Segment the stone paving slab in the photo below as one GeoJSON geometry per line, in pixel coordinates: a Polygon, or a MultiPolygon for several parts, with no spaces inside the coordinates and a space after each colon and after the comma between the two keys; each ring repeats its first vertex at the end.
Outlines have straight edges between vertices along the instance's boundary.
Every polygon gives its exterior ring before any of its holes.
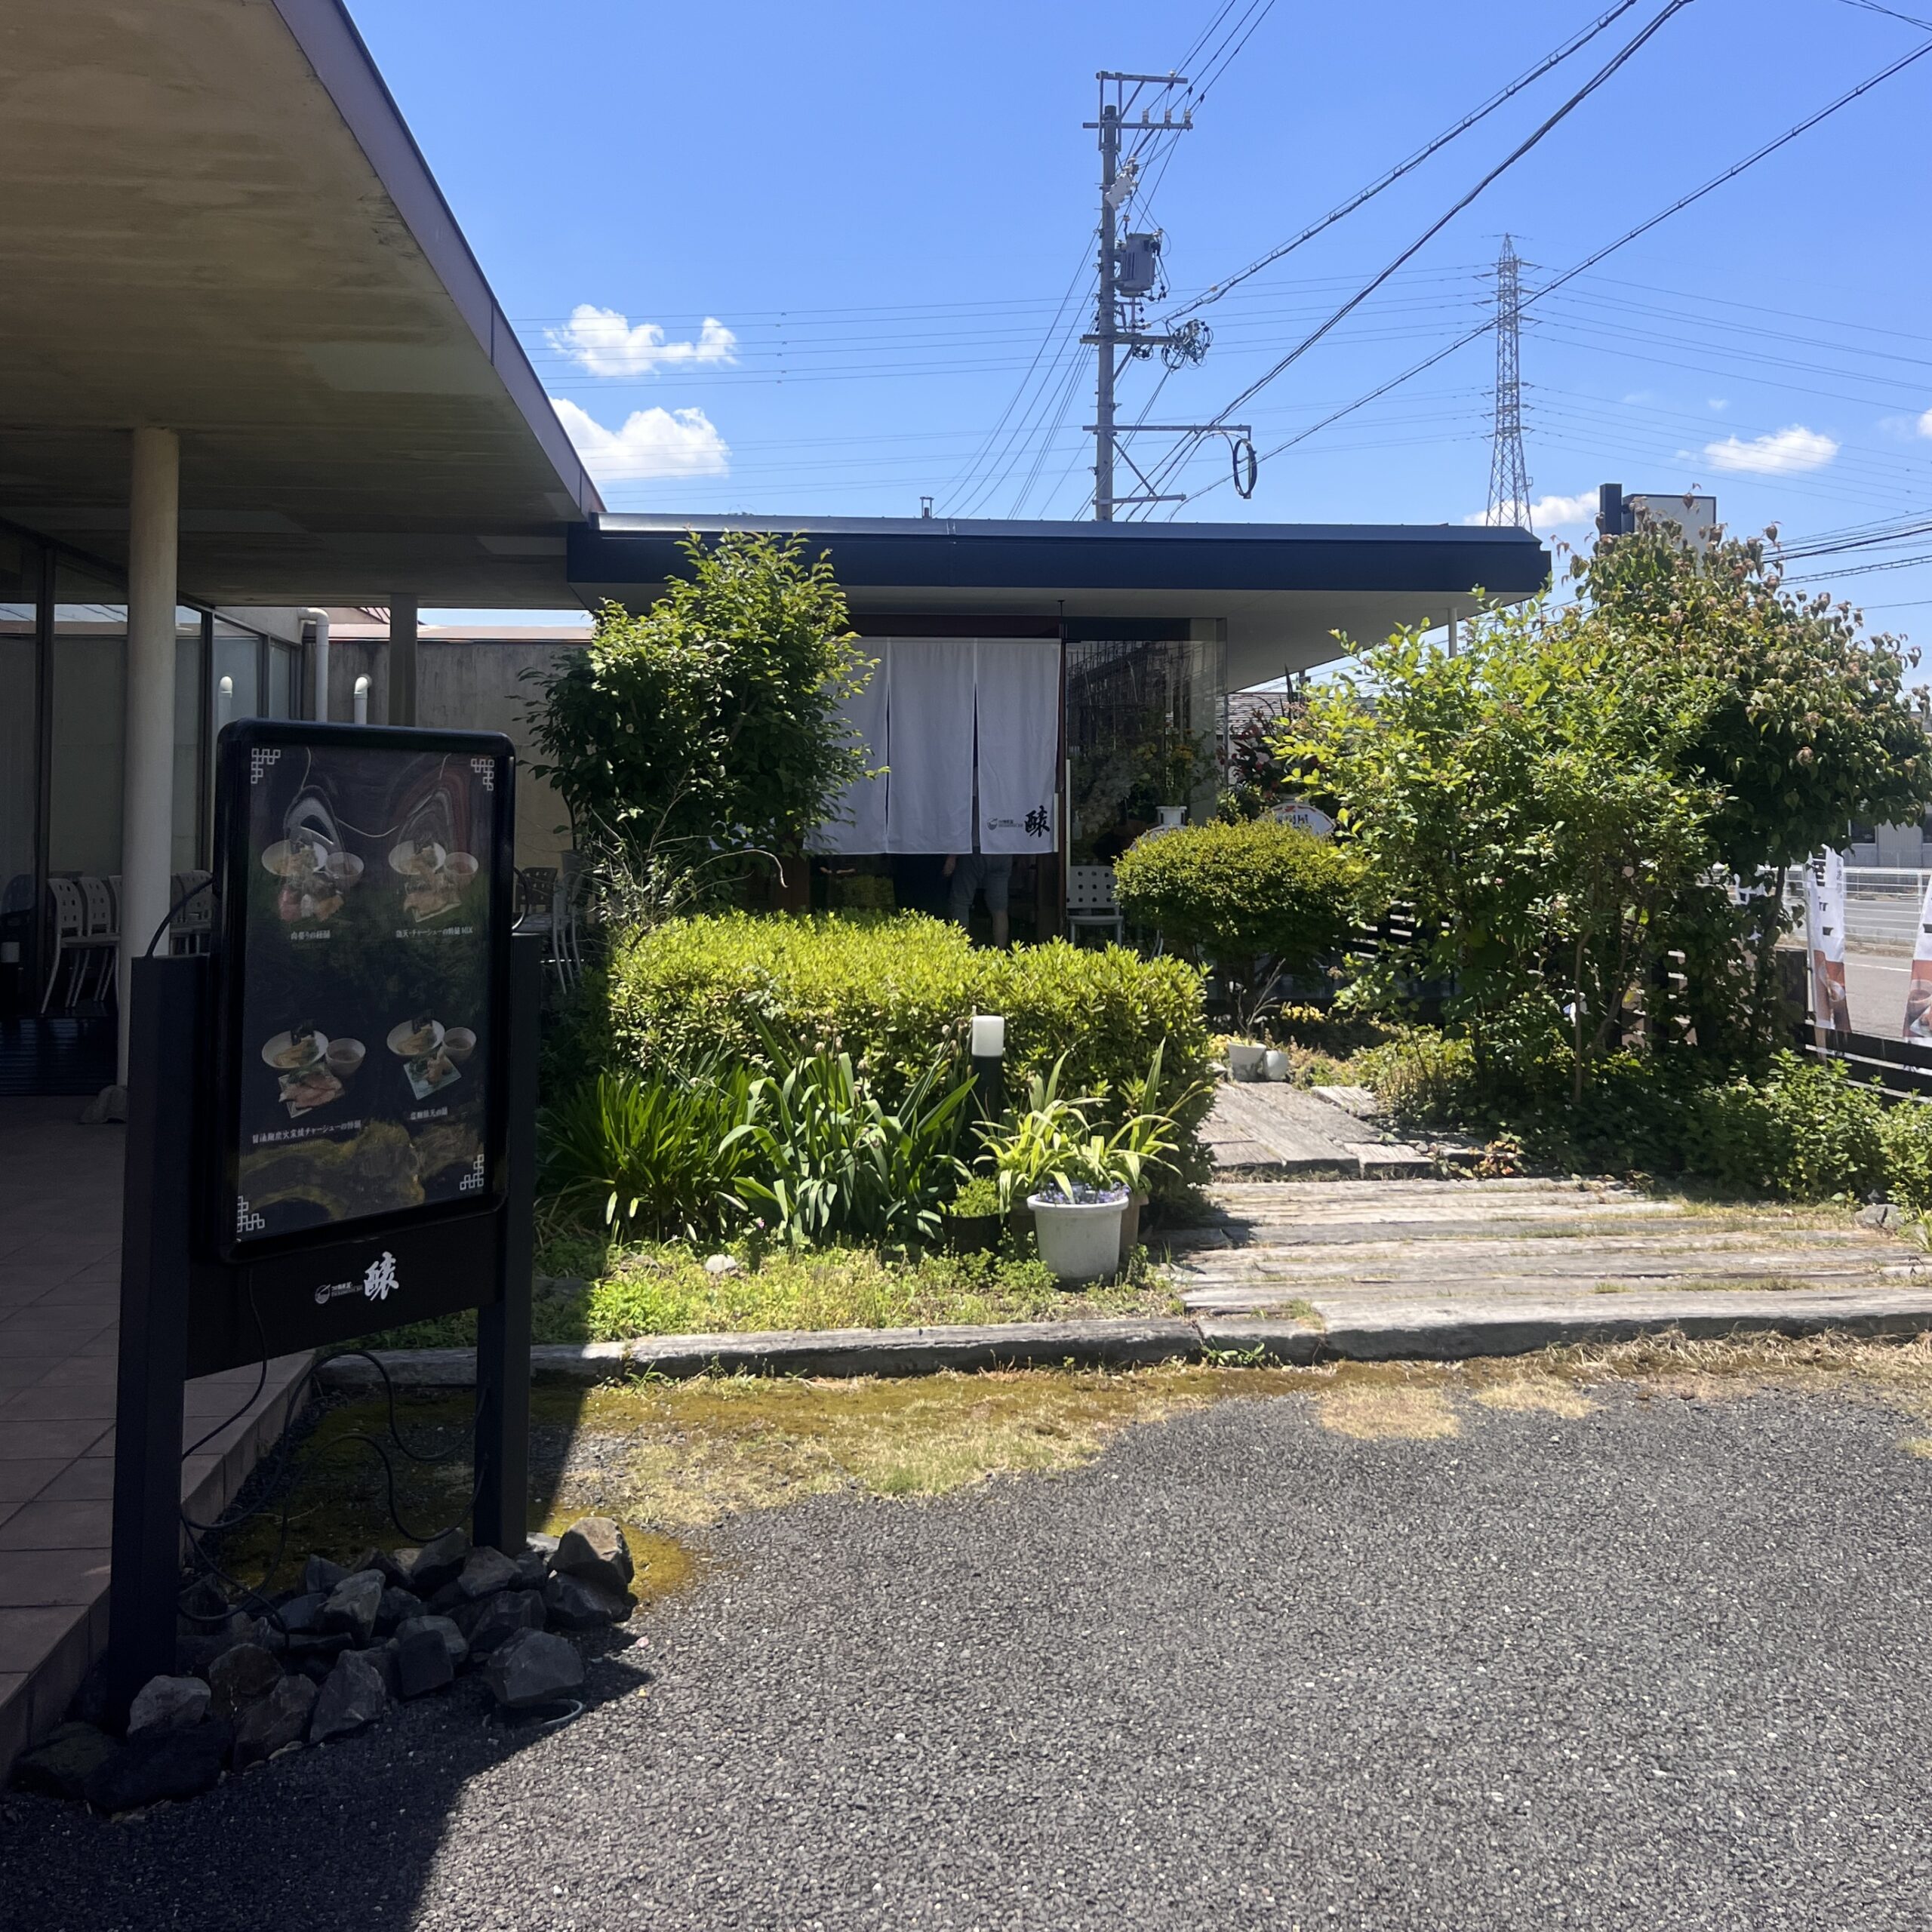
{"type": "MultiPolygon", "coordinates": [[[[67,1100],[0,1101],[0,1780],[20,1750],[58,1722],[87,1667],[105,1644],[116,1363],[122,1128],[78,1125],[78,1102],[67,1100]]],[[[271,1363],[258,1398],[251,1404],[260,1371],[251,1367],[189,1383],[184,1402],[184,1451],[220,1423],[229,1424],[183,1462],[181,1495],[192,1515],[207,1521],[228,1502],[281,1426],[309,1355],[271,1363]]]]}

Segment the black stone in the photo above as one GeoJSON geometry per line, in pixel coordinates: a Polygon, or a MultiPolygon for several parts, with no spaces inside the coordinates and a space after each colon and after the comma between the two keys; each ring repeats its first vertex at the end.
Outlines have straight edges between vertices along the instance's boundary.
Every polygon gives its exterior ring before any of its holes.
{"type": "Polygon", "coordinates": [[[502,1644],[483,1668],[484,1679],[500,1706],[510,1710],[525,1709],[561,1699],[583,1685],[585,1673],[583,1660],[567,1639],[546,1632],[530,1630],[519,1632],[502,1644]]]}
{"type": "Polygon", "coordinates": [[[374,1627],[377,1633],[387,1636],[404,1620],[424,1614],[424,1606],[420,1599],[408,1589],[392,1585],[383,1590],[374,1627]]]}
{"type": "Polygon", "coordinates": [[[546,1620],[546,1607],[541,1594],[533,1589],[505,1591],[478,1606],[469,1632],[472,1654],[478,1657],[489,1654],[521,1629],[543,1628],[546,1620]]]}
{"type": "Polygon", "coordinates": [[[318,1693],[309,1726],[309,1741],[315,1744],[355,1733],[383,1715],[389,1703],[388,1690],[382,1674],[362,1657],[346,1654],[340,1659],[318,1693]]]}
{"type": "Polygon", "coordinates": [[[398,1641],[394,1653],[397,1693],[403,1699],[411,1699],[445,1687],[454,1681],[455,1673],[448,1647],[440,1635],[432,1629],[419,1629],[398,1641]]]}
{"type": "Polygon", "coordinates": [[[41,1743],[17,1760],[14,1775],[23,1787],[63,1799],[78,1799],[83,1796],[85,1780],[121,1748],[103,1730],[88,1723],[72,1721],[62,1724],[41,1743]]]}
{"type": "Polygon", "coordinates": [[[291,1598],[279,1607],[280,1627],[291,1636],[316,1635],[323,1629],[322,1611],[328,1598],[325,1593],[309,1591],[291,1598]]]}
{"type": "Polygon", "coordinates": [[[97,1808],[110,1814],[122,1813],[162,1801],[184,1799],[211,1788],[218,1781],[233,1738],[232,1726],[212,1718],[188,1729],[146,1736],[120,1747],[83,1780],[83,1795],[97,1808]]]}
{"type": "Polygon", "coordinates": [[[411,1567],[408,1586],[427,1601],[459,1577],[472,1549],[469,1532],[457,1527],[445,1532],[421,1548],[411,1567]]]}
{"type": "Polygon", "coordinates": [[[305,1592],[328,1595],[351,1573],[350,1570],[319,1555],[312,1555],[306,1560],[303,1571],[303,1588],[305,1592]]]}
{"type": "Polygon", "coordinates": [[[283,1677],[269,1695],[245,1712],[236,1725],[232,1749],[232,1767],[238,1771],[266,1759],[287,1746],[301,1743],[305,1737],[318,1693],[315,1686],[305,1676],[296,1675],[283,1677]]]}
{"type": "Polygon", "coordinates": [[[543,1597],[549,1625],[556,1629],[580,1630],[608,1626],[626,1621],[634,1606],[629,1596],[620,1596],[578,1575],[553,1574],[545,1585],[543,1597]]]}
{"type": "Polygon", "coordinates": [[[285,1674],[281,1661],[266,1647],[251,1642],[233,1645],[212,1662],[206,1674],[213,1693],[211,1710],[214,1715],[233,1720],[272,1690],[285,1674]]]}

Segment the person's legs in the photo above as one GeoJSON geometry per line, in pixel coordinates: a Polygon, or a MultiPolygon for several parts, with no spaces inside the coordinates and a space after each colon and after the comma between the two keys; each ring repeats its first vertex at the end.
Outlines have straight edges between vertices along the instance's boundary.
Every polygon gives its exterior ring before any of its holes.
{"type": "Polygon", "coordinates": [[[978,854],[958,854],[949,862],[951,868],[948,915],[950,921],[963,928],[969,926],[972,902],[980,883],[980,870],[983,860],[978,854]]]}
{"type": "Polygon", "coordinates": [[[1011,855],[977,855],[982,872],[981,882],[991,919],[993,945],[1004,950],[1010,945],[1010,891],[1013,863],[1011,855]]]}

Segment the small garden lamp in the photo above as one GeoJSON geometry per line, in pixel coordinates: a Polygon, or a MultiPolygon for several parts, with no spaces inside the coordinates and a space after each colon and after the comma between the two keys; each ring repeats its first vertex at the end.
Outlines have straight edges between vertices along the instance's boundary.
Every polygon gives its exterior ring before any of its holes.
{"type": "Polygon", "coordinates": [[[1004,1113],[1005,1103],[1004,1063],[1006,1021],[1004,1016],[974,1014],[971,1017],[969,1049],[978,1111],[982,1119],[996,1120],[1004,1113]]]}

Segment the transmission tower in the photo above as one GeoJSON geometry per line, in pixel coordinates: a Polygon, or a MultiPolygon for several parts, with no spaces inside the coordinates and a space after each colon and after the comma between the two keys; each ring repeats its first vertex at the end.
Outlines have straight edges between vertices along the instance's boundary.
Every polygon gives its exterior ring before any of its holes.
{"type": "Polygon", "coordinates": [[[1496,268],[1496,377],[1493,448],[1487,519],[1490,524],[1514,525],[1531,531],[1530,484],[1523,442],[1519,361],[1519,331],[1521,306],[1520,263],[1509,236],[1505,235],[1496,268]]]}

